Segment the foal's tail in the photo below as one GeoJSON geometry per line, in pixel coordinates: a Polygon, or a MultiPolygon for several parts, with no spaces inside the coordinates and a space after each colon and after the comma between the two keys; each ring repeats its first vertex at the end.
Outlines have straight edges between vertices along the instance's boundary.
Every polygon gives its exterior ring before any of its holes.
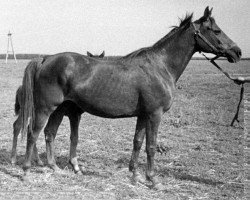
{"type": "Polygon", "coordinates": [[[14,107],[15,115],[19,115],[20,110],[20,106],[21,102],[19,101],[21,101],[22,93],[22,86],[19,86],[19,87],[16,92],[15,103],[14,107]]]}
{"type": "Polygon", "coordinates": [[[34,80],[36,72],[38,67],[41,62],[38,60],[33,60],[28,63],[28,64],[25,70],[22,84],[22,88],[21,90],[22,92],[20,104],[20,114],[19,112],[21,119],[21,130],[22,140],[24,137],[26,133],[27,135],[27,131],[30,131],[31,135],[33,132],[33,124],[35,120],[35,114],[34,99],[33,95],[34,91],[34,80]]]}

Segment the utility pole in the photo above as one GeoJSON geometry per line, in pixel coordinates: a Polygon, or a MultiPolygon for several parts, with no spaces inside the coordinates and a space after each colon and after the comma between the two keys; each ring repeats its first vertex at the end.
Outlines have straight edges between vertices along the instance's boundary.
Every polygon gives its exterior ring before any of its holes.
{"type": "Polygon", "coordinates": [[[7,33],[8,38],[7,45],[6,60],[6,64],[7,64],[9,53],[12,53],[14,57],[16,64],[17,62],[17,61],[13,46],[12,37],[12,33],[10,33],[10,30],[8,34],[7,33]],[[11,44],[11,51],[9,50],[10,46],[11,44]]]}

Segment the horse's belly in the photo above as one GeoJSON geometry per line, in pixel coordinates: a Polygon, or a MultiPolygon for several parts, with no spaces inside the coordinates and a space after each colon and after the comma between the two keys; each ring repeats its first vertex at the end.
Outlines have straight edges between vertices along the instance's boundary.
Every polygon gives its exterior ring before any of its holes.
{"type": "Polygon", "coordinates": [[[138,94],[134,90],[130,88],[123,88],[119,90],[118,89],[108,90],[102,89],[104,90],[89,89],[83,88],[85,89],[78,90],[75,100],[78,105],[85,111],[92,114],[103,117],[113,118],[126,117],[136,116],[139,110],[138,94]]]}

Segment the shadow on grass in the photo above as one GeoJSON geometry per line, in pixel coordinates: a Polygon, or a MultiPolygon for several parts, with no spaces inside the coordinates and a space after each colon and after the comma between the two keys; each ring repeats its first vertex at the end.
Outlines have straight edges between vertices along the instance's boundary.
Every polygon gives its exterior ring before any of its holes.
{"type": "Polygon", "coordinates": [[[223,124],[216,121],[213,121],[209,122],[209,123],[216,126],[220,126],[228,128],[240,129],[244,129],[244,125],[240,125],[242,124],[242,122],[238,122],[236,121],[232,127],[230,124],[232,122],[228,122],[225,124],[226,123],[223,124]]]}
{"type": "MultiPolygon", "coordinates": [[[[17,162],[14,167],[11,164],[11,160],[10,158],[11,152],[6,149],[0,149],[0,172],[1,172],[14,178],[22,179],[22,175],[18,174],[19,172],[20,174],[20,169],[18,171],[17,168],[23,168],[22,167],[25,156],[23,155],[17,155],[17,162]]],[[[88,176],[94,176],[98,177],[109,178],[111,174],[108,172],[103,171],[95,167],[94,168],[88,167],[83,171],[82,170],[82,174],[88,176]]],[[[69,163],[69,157],[67,156],[61,155],[57,157],[56,158],[56,163],[60,169],[65,170],[72,170],[72,174],[73,172],[74,174],[72,166],[69,163]]],[[[39,155],[41,159],[44,163],[44,167],[50,167],[47,165],[46,152],[40,154],[39,155]]],[[[40,173],[38,174],[44,173],[44,170],[41,170],[43,169],[39,167],[34,169],[36,171],[31,173],[40,173]]],[[[33,166],[37,167],[38,165],[32,159],[32,168],[33,166]]],[[[80,162],[78,166],[82,166],[80,162]]]]}
{"type": "Polygon", "coordinates": [[[176,179],[191,181],[195,181],[196,182],[210,185],[215,186],[219,185],[224,184],[223,182],[210,179],[203,178],[198,176],[186,174],[187,173],[183,173],[177,174],[179,173],[175,173],[173,174],[176,179]]]}
{"type": "Polygon", "coordinates": [[[22,175],[18,174],[17,174],[13,171],[8,169],[5,167],[0,166],[0,171],[6,174],[7,175],[12,176],[10,177],[16,178],[22,180],[22,175]]]}
{"type": "Polygon", "coordinates": [[[15,168],[12,168],[10,160],[10,152],[5,149],[0,149],[0,171],[7,175],[8,175],[15,178],[20,179],[23,177],[15,172],[15,168]]]}
{"type": "Polygon", "coordinates": [[[0,164],[2,165],[6,165],[11,163],[10,160],[10,152],[5,149],[0,149],[0,164]]]}
{"type": "Polygon", "coordinates": [[[197,175],[191,175],[186,172],[179,169],[163,169],[165,170],[161,170],[161,174],[164,174],[166,176],[172,176],[176,179],[190,181],[194,181],[198,183],[205,184],[209,185],[214,186],[225,184],[224,182],[215,180],[214,179],[204,178],[197,175]]]}

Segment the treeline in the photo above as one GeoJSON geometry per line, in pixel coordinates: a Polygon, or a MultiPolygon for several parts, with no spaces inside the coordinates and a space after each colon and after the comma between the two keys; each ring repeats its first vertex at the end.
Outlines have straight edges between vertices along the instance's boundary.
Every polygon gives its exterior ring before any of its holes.
{"type": "MultiPolygon", "coordinates": [[[[45,54],[16,54],[16,59],[29,59],[27,60],[40,57],[45,56],[45,54]]],[[[0,54],[0,59],[6,59],[6,54],[0,54]]],[[[8,59],[14,59],[14,58],[13,54],[9,54],[8,59]]]]}
{"type": "MultiPolygon", "coordinates": [[[[47,54],[16,54],[16,59],[26,59],[28,60],[41,57],[49,55],[47,54]]],[[[105,56],[104,59],[116,59],[122,57],[120,56],[105,56]]],[[[6,54],[0,54],[0,59],[6,59],[6,54]]],[[[14,59],[14,58],[13,54],[9,54],[8,59],[14,59]]]]}
{"type": "MultiPolygon", "coordinates": [[[[16,59],[26,59],[28,60],[41,57],[49,55],[47,54],[16,54],[16,59]]],[[[113,59],[121,57],[122,56],[107,56],[106,58],[106,55],[104,59],[113,59]]],[[[0,59],[6,59],[6,54],[0,54],[0,59]]],[[[14,59],[14,58],[13,54],[9,54],[8,59],[14,59]]]]}
{"type": "MultiPolygon", "coordinates": [[[[19,59],[27,59],[29,60],[35,58],[44,57],[42,56],[46,56],[49,54],[16,54],[16,58],[19,59]]],[[[120,56],[105,56],[104,60],[105,59],[116,59],[122,57],[120,56]]],[[[192,60],[205,60],[205,58],[203,57],[193,57],[192,60]]],[[[6,54],[0,54],[0,59],[4,59],[6,58],[6,54]]],[[[8,58],[9,59],[14,59],[14,58],[12,54],[10,54],[8,58]]],[[[250,60],[250,58],[242,58],[242,60],[250,60]]],[[[223,59],[223,60],[227,58],[220,58],[218,59],[223,59]]]]}

